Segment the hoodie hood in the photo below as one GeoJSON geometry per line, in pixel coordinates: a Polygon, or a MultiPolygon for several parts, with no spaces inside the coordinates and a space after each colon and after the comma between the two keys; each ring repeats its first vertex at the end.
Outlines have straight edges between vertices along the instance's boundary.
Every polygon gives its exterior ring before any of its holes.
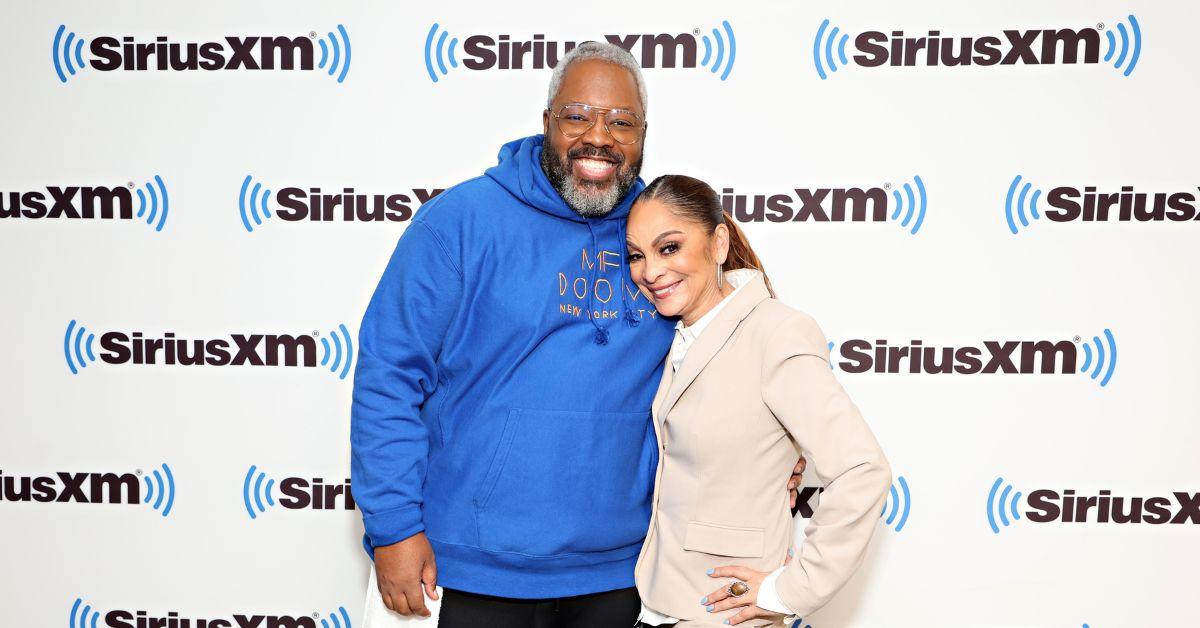
{"type": "MultiPolygon", "coordinates": [[[[603,222],[617,221],[615,246],[620,252],[619,286],[622,316],[627,326],[636,327],[640,321],[633,313],[624,286],[628,275],[625,223],[633,201],[646,186],[639,176],[625,196],[608,215],[597,218],[584,218],[570,208],[546,176],[541,165],[544,136],[540,134],[508,142],[501,147],[498,155],[499,163],[486,171],[487,175],[527,205],[545,213],[574,222],[586,224],[591,240],[591,251],[601,251],[600,237],[597,232],[603,222]]],[[[595,328],[595,343],[602,345],[608,344],[612,319],[601,322],[589,316],[590,324],[595,328]]],[[[599,265],[594,265],[589,271],[589,285],[595,285],[599,272],[599,265]]],[[[594,304],[594,290],[588,290],[588,311],[592,311],[594,304]]]]}
{"type": "MultiPolygon", "coordinates": [[[[540,134],[506,142],[499,151],[497,164],[484,173],[526,204],[548,214],[576,222],[589,221],[570,208],[543,171],[541,164],[544,136],[540,134]]],[[[646,185],[639,176],[625,196],[611,212],[603,217],[591,219],[603,221],[619,219],[623,221],[627,217],[633,201],[646,185]]]]}

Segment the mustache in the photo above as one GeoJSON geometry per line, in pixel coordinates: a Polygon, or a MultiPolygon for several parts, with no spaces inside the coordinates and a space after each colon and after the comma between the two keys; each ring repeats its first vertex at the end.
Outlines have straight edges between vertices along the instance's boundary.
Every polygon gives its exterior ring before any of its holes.
{"type": "Polygon", "coordinates": [[[608,160],[618,165],[622,164],[624,159],[622,155],[618,153],[599,147],[589,146],[582,146],[571,149],[567,153],[568,160],[580,158],[592,158],[608,160]]]}

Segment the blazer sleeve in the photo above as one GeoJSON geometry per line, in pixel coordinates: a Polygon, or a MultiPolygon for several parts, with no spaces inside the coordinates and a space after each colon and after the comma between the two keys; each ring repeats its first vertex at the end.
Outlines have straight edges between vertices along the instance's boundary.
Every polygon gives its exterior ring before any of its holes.
{"type": "Polygon", "coordinates": [[[776,584],[779,597],[797,616],[805,617],[823,606],[841,589],[862,562],[891,484],[891,469],[867,423],[832,373],[825,338],[814,320],[796,312],[768,337],[762,376],[762,396],[765,403],[806,454],[809,472],[814,472],[825,487],[795,559],[779,576],[776,584]]]}

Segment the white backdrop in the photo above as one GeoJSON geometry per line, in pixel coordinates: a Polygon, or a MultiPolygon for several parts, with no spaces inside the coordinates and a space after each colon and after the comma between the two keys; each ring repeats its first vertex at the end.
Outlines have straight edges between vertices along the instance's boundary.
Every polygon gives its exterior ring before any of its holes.
{"type": "MultiPolygon", "coordinates": [[[[650,124],[643,175],[685,172],[739,195],[813,196],[818,189],[883,188],[887,221],[758,221],[743,224],[783,300],[814,315],[835,345],[835,368],[883,445],[897,477],[896,515],[885,512],[866,564],[831,605],[803,622],[809,626],[1160,626],[1192,623],[1200,513],[1167,524],[1113,523],[1092,510],[1083,522],[1037,522],[1031,493],[1137,498],[1166,497],[1172,518],[1200,488],[1197,316],[1195,221],[1054,221],[1053,190],[1187,194],[1198,206],[1196,6],[1167,1],[966,3],[922,2],[641,3],[615,6],[285,2],[10,3],[1,9],[4,149],[0,159],[0,262],[4,300],[0,370],[0,624],[16,626],[149,626],[149,618],[220,619],[237,626],[237,616],[289,616],[308,626],[360,625],[369,564],[359,545],[361,521],[340,496],[333,508],[295,507],[296,484],[341,485],[349,476],[348,415],[352,376],[338,377],[353,356],[359,319],[405,221],[287,221],[278,213],[284,188],[384,195],[415,209],[417,192],[447,187],[490,167],[501,142],[539,131],[549,69],[468,68],[472,36],[555,42],[666,33],[696,47],[695,68],[647,66],[650,124]],[[868,67],[856,59],[861,33],[977,38],[1046,29],[1094,30],[1096,62],[1020,63],[868,67]],[[985,341],[1066,341],[1077,372],[1099,344],[1105,361],[1083,373],[959,374],[848,372],[847,340],[983,349],[985,341]],[[107,70],[102,38],[225,45],[226,37],[308,37],[311,70],[107,70]],[[214,339],[261,334],[306,338],[315,366],[113,364],[115,337],[214,339]],[[130,184],[131,211],[147,198],[141,219],[33,218],[27,194],[130,184]],[[84,473],[130,474],[123,504],[107,503],[84,473]],[[239,199],[246,176],[262,186],[243,217],[239,199]],[[927,207],[908,218],[907,182],[920,206],[919,176],[927,207]],[[1041,190],[1036,220],[1019,192],[1041,190]],[[1012,224],[1005,215],[1006,196],[1017,174],[1012,224]]],[[[1030,48],[1041,59],[1044,33],[1030,48]]]]}

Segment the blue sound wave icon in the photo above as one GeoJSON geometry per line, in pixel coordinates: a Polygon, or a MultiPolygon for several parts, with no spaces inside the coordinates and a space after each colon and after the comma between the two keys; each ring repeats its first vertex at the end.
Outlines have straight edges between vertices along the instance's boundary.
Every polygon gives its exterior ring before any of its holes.
{"type": "Polygon", "coordinates": [[[1116,69],[1121,70],[1124,77],[1128,77],[1134,70],[1140,57],[1142,42],[1142,35],[1139,23],[1134,15],[1130,14],[1128,17],[1129,27],[1127,28],[1124,22],[1118,22],[1116,28],[1119,34],[1119,45],[1111,27],[1106,31],[1107,45],[1106,52],[1103,61],[1107,63],[1111,61],[1116,69]]]}
{"type": "Polygon", "coordinates": [[[1089,376],[1093,381],[1100,377],[1103,371],[1103,376],[1099,382],[1101,387],[1105,387],[1109,382],[1115,370],[1117,355],[1117,349],[1114,336],[1110,329],[1106,328],[1103,331],[1104,341],[1098,336],[1093,336],[1091,343],[1083,343],[1084,360],[1079,372],[1086,373],[1090,370],[1089,376]]]}
{"type": "Polygon", "coordinates": [[[894,204],[894,210],[890,217],[892,221],[901,220],[900,226],[909,230],[910,234],[916,235],[921,227],[925,218],[927,207],[927,191],[920,176],[914,176],[914,184],[907,183],[892,189],[894,204]],[[904,193],[902,195],[899,187],[903,188],[904,193]],[[903,220],[899,219],[903,213],[903,220]]]}
{"type": "Polygon", "coordinates": [[[1017,234],[1019,230],[1016,223],[1018,219],[1022,228],[1029,227],[1030,219],[1037,220],[1041,217],[1037,209],[1037,203],[1042,194],[1042,190],[1034,188],[1027,180],[1022,186],[1022,175],[1017,175],[1010,184],[1005,200],[1005,216],[1010,233],[1017,234]],[[1031,217],[1027,219],[1027,213],[1031,217]]]}
{"type": "Polygon", "coordinates": [[[720,71],[720,81],[726,81],[734,65],[736,57],[736,39],[732,28],[728,20],[723,20],[721,24],[723,31],[715,27],[712,30],[712,39],[707,35],[702,36],[702,41],[704,48],[704,54],[698,67],[709,68],[711,73],[716,74],[720,71]],[[714,45],[716,50],[715,56],[712,54],[714,45]]]}
{"type": "Polygon", "coordinates": [[[264,220],[271,218],[269,206],[271,195],[271,190],[267,189],[259,182],[253,182],[252,175],[247,175],[243,181],[240,189],[238,205],[241,218],[244,228],[249,232],[253,232],[255,227],[251,225],[251,219],[255,225],[261,226],[264,220]]]}
{"type": "Polygon", "coordinates": [[[450,37],[448,31],[440,30],[439,23],[434,23],[428,32],[424,48],[424,59],[427,72],[431,80],[436,84],[439,80],[439,75],[444,76],[448,74],[447,61],[451,69],[459,67],[454,53],[459,39],[450,37]],[[437,72],[435,72],[434,65],[436,61],[437,72]]]}
{"type": "Polygon", "coordinates": [[[332,30],[318,40],[321,56],[318,64],[318,68],[325,70],[329,76],[337,75],[337,83],[343,83],[350,67],[351,59],[351,43],[344,25],[338,23],[336,35],[332,30]]]}
{"type": "Polygon", "coordinates": [[[998,477],[993,484],[988,494],[987,507],[987,516],[989,525],[994,533],[998,534],[1000,530],[997,520],[1005,527],[1021,518],[1018,507],[1022,495],[1021,491],[1015,491],[1013,486],[1004,482],[1002,478],[998,477]]]}
{"type": "Polygon", "coordinates": [[[837,72],[840,66],[849,65],[845,50],[850,35],[841,32],[837,25],[830,29],[830,20],[826,19],[821,23],[815,36],[812,50],[814,63],[817,73],[822,80],[826,80],[830,74],[837,72]]]}
{"type": "Polygon", "coordinates": [[[169,466],[163,463],[160,470],[156,468],[150,473],[143,475],[146,491],[143,501],[144,504],[148,505],[165,517],[169,515],[175,499],[175,481],[169,466]]]}
{"type": "Polygon", "coordinates": [[[100,612],[92,608],[91,604],[85,604],[81,598],[76,598],[71,608],[69,622],[69,628],[96,628],[100,616],[100,612]]]}
{"type": "Polygon", "coordinates": [[[328,365],[330,371],[338,374],[339,379],[345,379],[349,372],[354,356],[353,344],[349,332],[344,324],[339,324],[338,329],[330,333],[328,338],[321,338],[322,352],[321,366],[328,365]]]}
{"type": "Polygon", "coordinates": [[[136,189],[139,202],[139,207],[135,217],[140,219],[144,217],[147,224],[153,226],[156,232],[161,232],[167,219],[169,208],[169,200],[167,190],[163,180],[159,175],[155,175],[153,182],[146,182],[143,187],[136,189]]]}
{"type": "Polygon", "coordinates": [[[252,520],[257,518],[257,513],[264,513],[266,508],[275,506],[273,491],[275,484],[275,480],[269,477],[263,472],[259,471],[255,465],[251,465],[248,470],[243,485],[243,499],[246,510],[252,520]]]}
{"type": "Polygon", "coordinates": [[[881,518],[885,517],[884,524],[900,533],[904,527],[910,514],[911,504],[911,496],[907,481],[903,476],[898,476],[897,481],[893,483],[887,496],[881,518]],[[899,490],[896,489],[899,484],[899,490]]]}
{"type": "Polygon", "coordinates": [[[93,349],[95,337],[93,333],[88,332],[85,326],[77,324],[76,320],[72,319],[67,326],[63,343],[63,351],[66,362],[73,375],[77,375],[81,369],[86,368],[89,362],[95,362],[96,358],[93,349]]]}
{"type": "Polygon", "coordinates": [[[67,32],[65,25],[60,24],[53,39],[52,50],[52,58],[54,69],[61,83],[65,83],[79,71],[86,67],[82,57],[82,51],[84,44],[84,39],[76,36],[74,32],[67,32]],[[66,31],[66,37],[63,36],[66,31]]]}
{"type": "Polygon", "coordinates": [[[328,614],[328,618],[321,619],[322,628],[352,628],[349,616],[345,608],[340,606],[335,611],[328,614]]]}

